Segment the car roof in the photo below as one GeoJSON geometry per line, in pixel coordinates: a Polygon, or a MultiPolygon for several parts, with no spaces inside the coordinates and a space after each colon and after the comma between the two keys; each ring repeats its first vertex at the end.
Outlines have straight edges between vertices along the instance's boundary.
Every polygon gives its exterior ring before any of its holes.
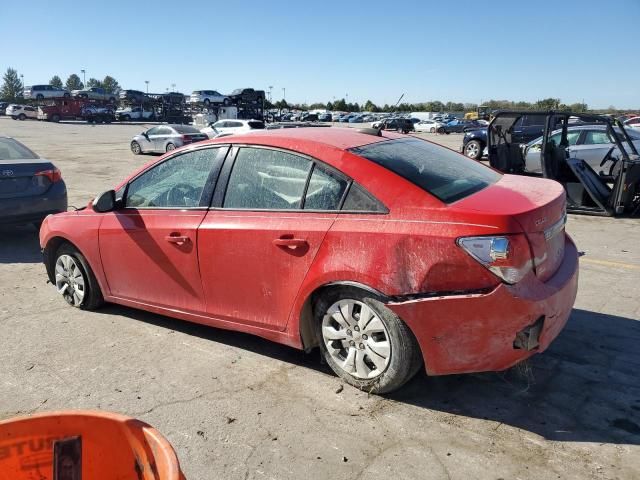
{"type": "Polygon", "coordinates": [[[276,146],[281,143],[288,143],[292,140],[298,140],[333,147],[344,150],[354,148],[360,146],[398,138],[397,135],[384,133],[383,136],[378,136],[367,133],[360,132],[354,128],[324,127],[302,127],[297,128],[266,130],[260,130],[250,134],[235,135],[232,137],[224,137],[219,141],[213,140],[209,143],[242,143],[246,141],[250,143],[259,143],[258,139],[267,140],[270,145],[276,146]]]}

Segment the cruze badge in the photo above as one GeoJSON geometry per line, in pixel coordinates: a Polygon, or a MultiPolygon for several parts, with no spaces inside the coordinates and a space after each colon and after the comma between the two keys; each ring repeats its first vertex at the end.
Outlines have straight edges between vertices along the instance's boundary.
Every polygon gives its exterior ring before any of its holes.
{"type": "Polygon", "coordinates": [[[12,176],[14,175],[14,171],[12,170],[2,170],[1,172],[0,170],[0,175],[3,176],[12,176]]]}

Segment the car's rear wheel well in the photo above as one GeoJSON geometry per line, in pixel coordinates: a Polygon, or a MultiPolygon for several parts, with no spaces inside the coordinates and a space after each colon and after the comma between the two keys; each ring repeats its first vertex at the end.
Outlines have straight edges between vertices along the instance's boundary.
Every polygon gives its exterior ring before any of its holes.
{"type": "Polygon", "coordinates": [[[316,334],[314,309],[320,299],[330,292],[338,290],[358,290],[373,296],[381,301],[385,301],[386,297],[384,294],[368,286],[354,282],[337,282],[328,284],[319,287],[310,294],[305,301],[300,312],[299,332],[304,351],[309,351],[318,346],[318,339],[316,334]]]}

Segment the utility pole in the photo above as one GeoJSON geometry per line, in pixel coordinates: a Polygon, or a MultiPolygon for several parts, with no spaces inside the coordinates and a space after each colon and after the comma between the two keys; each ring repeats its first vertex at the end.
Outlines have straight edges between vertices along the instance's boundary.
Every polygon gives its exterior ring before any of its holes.
{"type": "Polygon", "coordinates": [[[146,92],[148,95],[149,91],[149,80],[145,80],[146,88],[146,92]]]}
{"type": "Polygon", "coordinates": [[[286,90],[283,86],[282,90],[283,92],[283,101],[287,102],[286,101],[286,90]]]}
{"type": "Polygon", "coordinates": [[[81,73],[83,74],[83,88],[86,87],[86,74],[85,69],[81,69],[81,73]]]}
{"type": "Polygon", "coordinates": [[[174,83],[171,84],[172,88],[172,92],[176,92],[175,91],[176,84],[174,83]]]}
{"type": "Polygon", "coordinates": [[[272,92],[273,86],[270,86],[268,87],[269,91],[269,102],[272,102],[272,92]]]}

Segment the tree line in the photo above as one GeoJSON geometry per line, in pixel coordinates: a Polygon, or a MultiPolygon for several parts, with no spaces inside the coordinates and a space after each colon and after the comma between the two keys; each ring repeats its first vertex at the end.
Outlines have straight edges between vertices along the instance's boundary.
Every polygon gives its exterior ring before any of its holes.
{"type": "MultiPolygon", "coordinates": [[[[50,79],[49,84],[58,88],[65,88],[70,91],[94,87],[100,87],[104,88],[106,92],[116,94],[122,89],[115,78],[109,75],[105,76],[101,81],[95,78],[90,78],[85,85],[77,74],[71,73],[64,84],[60,76],[55,75],[50,79]]],[[[0,87],[0,99],[14,103],[20,103],[24,101],[23,95],[23,91],[25,87],[17,71],[9,67],[2,77],[2,83],[0,87]]]]}

